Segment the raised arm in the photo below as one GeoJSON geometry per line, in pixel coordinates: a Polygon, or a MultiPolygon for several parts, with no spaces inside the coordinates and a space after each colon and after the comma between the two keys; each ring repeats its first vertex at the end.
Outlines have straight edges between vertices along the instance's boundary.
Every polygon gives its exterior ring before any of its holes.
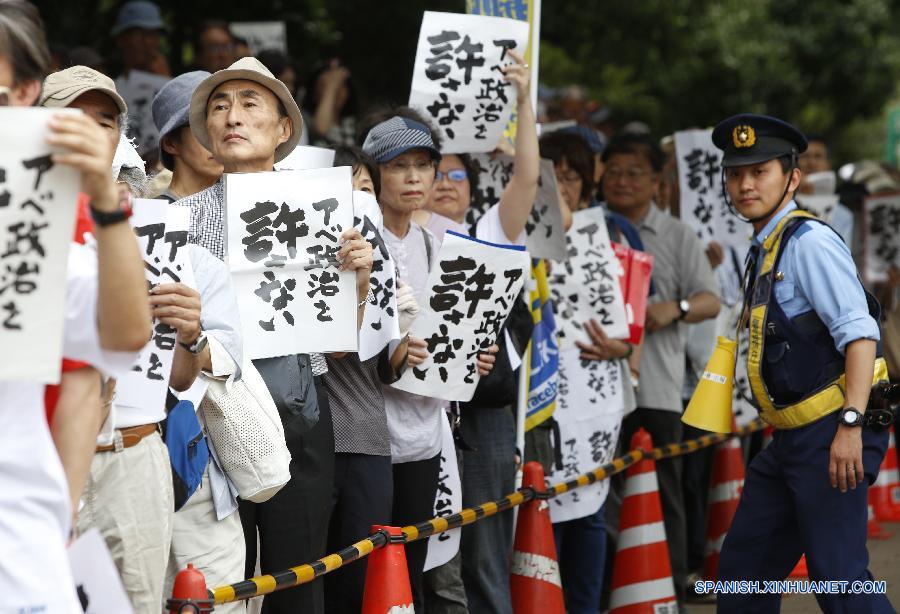
{"type": "Polygon", "coordinates": [[[511,56],[516,62],[504,68],[507,81],[513,84],[516,91],[518,111],[514,169],[511,179],[501,195],[499,203],[499,213],[502,226],[507,239],[514,242],[523,231],[532,209],[537,191],[540,168],[540,158],[535,115],[531,105],[529,92],[530,74],[528,66],[520,56],[510,51],[511,56]]]}

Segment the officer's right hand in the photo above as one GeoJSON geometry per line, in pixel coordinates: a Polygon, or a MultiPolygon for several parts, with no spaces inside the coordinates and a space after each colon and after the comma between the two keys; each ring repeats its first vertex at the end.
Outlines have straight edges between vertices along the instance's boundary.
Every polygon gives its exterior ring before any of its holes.
{"type": "Polygon", "coordinates": [[[861,483],[864,478],[862,458],[862,431],[860,427],[851,427],[839,425],[830,449],[829,475],[832,487],[839,488],[841,492],[846,492],[848,488],[855,489],[857,483],[861,483]]]}

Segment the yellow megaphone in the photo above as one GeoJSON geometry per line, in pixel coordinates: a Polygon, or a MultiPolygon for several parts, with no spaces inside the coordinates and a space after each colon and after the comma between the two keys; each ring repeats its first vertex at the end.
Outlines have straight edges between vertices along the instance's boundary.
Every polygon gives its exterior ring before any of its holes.
{"type": "Polygon", "coordinates": [[[736,342],[725,337],[718,336],[716,347],[702,375],[682,418],[684,423],[703,430],[721,433],[729,433],[732,429],[732,408],[736,342]]]}

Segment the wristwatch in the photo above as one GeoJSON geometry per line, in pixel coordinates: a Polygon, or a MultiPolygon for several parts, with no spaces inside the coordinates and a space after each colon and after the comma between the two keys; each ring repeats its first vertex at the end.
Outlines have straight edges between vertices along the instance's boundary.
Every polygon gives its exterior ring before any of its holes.
{"type": "Polygon", "coordinates": [[[860,427],[863,423],[863,414],[859,412],[856,408],[848,407],[840,411],[840,424],[850,427],[860,427]]]}
{"type": "Polygon", "coordinates": [[[182,342],[178,342],[184,349],[194,355],[198,354],[206,347],[207,343],[207,338],[202,332],[192,344],[182,342]]]}
{"type": "Polygon", "coordinates": [[[104,227],[125,221],[131,217],[133,209],[132,206],[132,197],[130,191],[124,190],[119,193],[119,209],[112,211],[101,211],[90,206],[91,217],[97,226],[104,227]]]}
{"type": "Polygon", "coordinates": [[[688,313],[690,309],[690,304],[688,300],[680,300],[678,303],[679,313],[678,320],[683,320],[688,313]]]}

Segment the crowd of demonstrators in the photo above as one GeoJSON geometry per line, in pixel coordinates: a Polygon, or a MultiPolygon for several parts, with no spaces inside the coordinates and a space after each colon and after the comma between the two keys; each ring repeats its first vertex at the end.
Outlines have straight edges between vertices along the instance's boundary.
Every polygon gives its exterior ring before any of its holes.
{"type": "MultiPolygon", "coordinates": [[[[705,245],[681,218],[673,138],[658,140],[636,122],[615,131],[615,118],[580,86],[541,91],[537,108],[532,108],[529,65],[513,51],[502,73],[518,109],[515,138],[491,154],[512,153],[512,172],[496,203],[470,223],[481,177],[473,154],[444,152],[441,133],[419,110],[404,106],[363,107],[348,67],[335,57],[323,62],[298,89],[303,73],[285,52],[269,49],[254,55],[225,21],[206,21],[194,27],[192,69],[174,77],[162,49],[168,27],[154,2],[133,0],[121,6],[111,32],[117,54],[108,61],[88,47],[49,52],[39,12],[26,0],[0,0],[0,83],[7,105],[81,110],[53,117],[47,142],[59,148],[52,161],[81,173],[75,232],[69,250],[60,384],[52,386],[0,381],[0,569],[0,592],[15,611],[80,612],[66,557],[67,544],[92,528],[103,537],[135,613],[160,612],[178,571],[191,562],[213,587],[308,562],[355,542],[377,525],[406,526],[434,516],[445,431],[452,430],[465,508],[514,492],[520,463],[537,459],[548,471],[559,462],[558,423],[550,419],[526,433],[524,450],[517,449],[518,369],[534,328],[526,287],[492,345],[477,356],[478,386],[471,401],[459,403],[407,392],[391,385],[430,356],[429,342],[409,333],[428,293],[427,282],[448,230],[491,244],[523,246],[545,159],[553,164],[563,228],[569,231],[574,215],[591,210],[604,218],[611,241],[654,256],[644,335],[635,343],[607,336],[597,317],[582,323],[586,337],[575,344],[583,372],[601,364],[617,371],[624,406],[615,437],[600,454],[626,450],[637,429],[648,431],[657,447],[699,435],[680,420],[716,338],[744,304],[744,250],[712,240],[705,245]],[[227,260],[225,174],[269,173],[301,143],[335,149],[334,166],[350,166],[355,197],[376,200],[382,216],[382,243],[373,246],[356,227],[342,231],[339,268],[353,273],[357,295],[356,326],[361,329],[370,298],[376,250],[386,250],[394,264],[399,338],[365,361],[358,352],[298,354],[251,360],[244,353],[244,332],[227,260]],[[213,399],[208,379],[232,385],[257,375],[282,421],[290,479],[272,498],[258,503],[239,497],[205,424],[203,404],[213,399]],[[148,290],[138,245],[127,219],[131,198],[158,198],[190,215],[187,255],[196,283],[165,283],[148,290]],[[150,321],[171,330],[175,340],[167,401],[158,407],[137,409],[117,400],[116,388],[152,335],[150,321]],[[175,461],[179,444],[168,428],[187,414],[200,433],[190,444],[199,464],[194,482],[186,487],[175,461]],[[137,73],[152,75],[158,84],[145,111],[159,137],[135,142],[142,112],[129,96],[137,73]]],[[[427,539],[404,546],[416,612],[509,614],[513,515],[505,512],[462,528],[458,555],[426,572],[427,539]]],[[[554,534],[568,612],[600,612],[618,532],[623,480],[617,476],[605,501],[580,517],[554,523],[554,534]]],[[[657,464],[665,532],[678,606],[683,609],[702,559],[711,453],[657,464]]],[[[359,612],[362,607],[367,561],[363,559],[313,582],[265,597],[263,612],[359,612]]],[[[783,199],[835,190],[827,139],[810,135],[808,148],[799,152],[783,199]]],[[[843,264],[860,245],[859,204],[849,194],[836,208],[831,225],[844,241],[827,242],[843,264]]],[[[739,547],[753,536],[753,510],[743,513],[739,547]]],[[[750,179],[731,169],[726,178],[733,195],[750,179]]],[[[889,296],[900,283],[895,270],[882,290],[889,296]]],[[[733,550],[726,571],[743,569],[733,550]]],[[[217,608],[227,612],[245,611],[240,603],[217,608]]]]}

